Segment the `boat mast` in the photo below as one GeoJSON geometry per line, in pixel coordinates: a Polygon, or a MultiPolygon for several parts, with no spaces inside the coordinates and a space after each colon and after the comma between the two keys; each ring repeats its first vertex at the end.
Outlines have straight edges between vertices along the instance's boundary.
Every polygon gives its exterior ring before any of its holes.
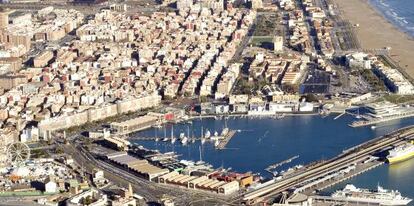
{"type": "Polygon", "coordinates": [[[199,157],[201,163],[202,161],[202,155],[201,150],[201,146],[199,146],[199,157]]]}

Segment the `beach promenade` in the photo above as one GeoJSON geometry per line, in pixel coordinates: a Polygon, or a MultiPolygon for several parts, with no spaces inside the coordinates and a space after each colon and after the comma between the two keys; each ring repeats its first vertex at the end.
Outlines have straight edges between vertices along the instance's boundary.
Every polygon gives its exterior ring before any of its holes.
{"type": "Polygon", "coordinates": [[[372,7],[367,0],[334,0],[334,1],[341,11],[344,18],[349,20],[353,24],[359,24],[359,27],[355,29],[358,38],[363,49],[380,49],[386,47],[391,47],[390,56],[412,77],[414,77],[414,39],[410,36],[402,31],[392,24],[372,7]]]}

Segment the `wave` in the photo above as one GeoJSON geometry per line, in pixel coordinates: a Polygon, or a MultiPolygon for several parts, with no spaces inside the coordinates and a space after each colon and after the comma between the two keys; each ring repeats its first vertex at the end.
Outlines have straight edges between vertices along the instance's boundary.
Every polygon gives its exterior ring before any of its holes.
{"type": "Polygon", "coordinates": [[[414,16],[411,16],[403,11],[405,9],[403,5],[398,5],[399,2],[395,1],[387,3],[386,2],[388,1],[384,0],[370,0],[370,4],[385,17],[389,21],[396,26],[401,30],[408,33],[412,36],[414,37],[414,16]]]}

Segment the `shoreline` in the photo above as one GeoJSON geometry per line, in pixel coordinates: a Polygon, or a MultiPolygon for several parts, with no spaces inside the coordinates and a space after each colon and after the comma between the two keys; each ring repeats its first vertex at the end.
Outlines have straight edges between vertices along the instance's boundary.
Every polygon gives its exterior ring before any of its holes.
{"type": "Polygon", "coordinates": [[[393,18],[388,16],[378,3],[372,2],[376,0],[367,0],[367,3],[375,11],[389,23],[391,24],[401,32],[402,32],[407,35],[407,38],[411,40],[414,40],[414,33],[410,33],[410,30],[409,30],[405,27],[398,24],[398,21],[394,20],[393,19],[393,18]]]}
{"type": "Polygon", "coordinates": [[[414,38],[409,34],[394,24],[374,5],[368,0],[334,0],[334,2],[339,8],[344,19],[348,20],[353,24],[359,24],[359,27],[354,29],[357,37],[361,45],[362,49],[382,49],[386,47],[391,47],[390,56],[400,65],[402,69],[406,71],[410,77],[414,77],[414,53],[414,38]]]}

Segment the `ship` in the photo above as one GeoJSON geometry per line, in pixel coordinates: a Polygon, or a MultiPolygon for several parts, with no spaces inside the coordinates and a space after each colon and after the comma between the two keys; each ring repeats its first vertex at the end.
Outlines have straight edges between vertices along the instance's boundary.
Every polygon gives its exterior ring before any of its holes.
{"type": "Polygon", "coordinates": [[[354,185],[348,184],[343,190],[339,190],[333,193],[331,196],[334,200],[350,202],[362,203],[367,204],[372,204],[388,206],[401,205],[406,205],[412,201],[412,199],[406,197],[402,197],[400,192],[392,190],[387,190],[378,185],[377,190],[372,190],[356,188],[354,185]]]}
{"type": "Polygon", "coordinates": [[[414,145],[409,143],[406,143],[393,149],[389,151],[389,155],[387,156],[387,160],[390,164],[403,161],[411,158],[414,157],[414,145]]]}

